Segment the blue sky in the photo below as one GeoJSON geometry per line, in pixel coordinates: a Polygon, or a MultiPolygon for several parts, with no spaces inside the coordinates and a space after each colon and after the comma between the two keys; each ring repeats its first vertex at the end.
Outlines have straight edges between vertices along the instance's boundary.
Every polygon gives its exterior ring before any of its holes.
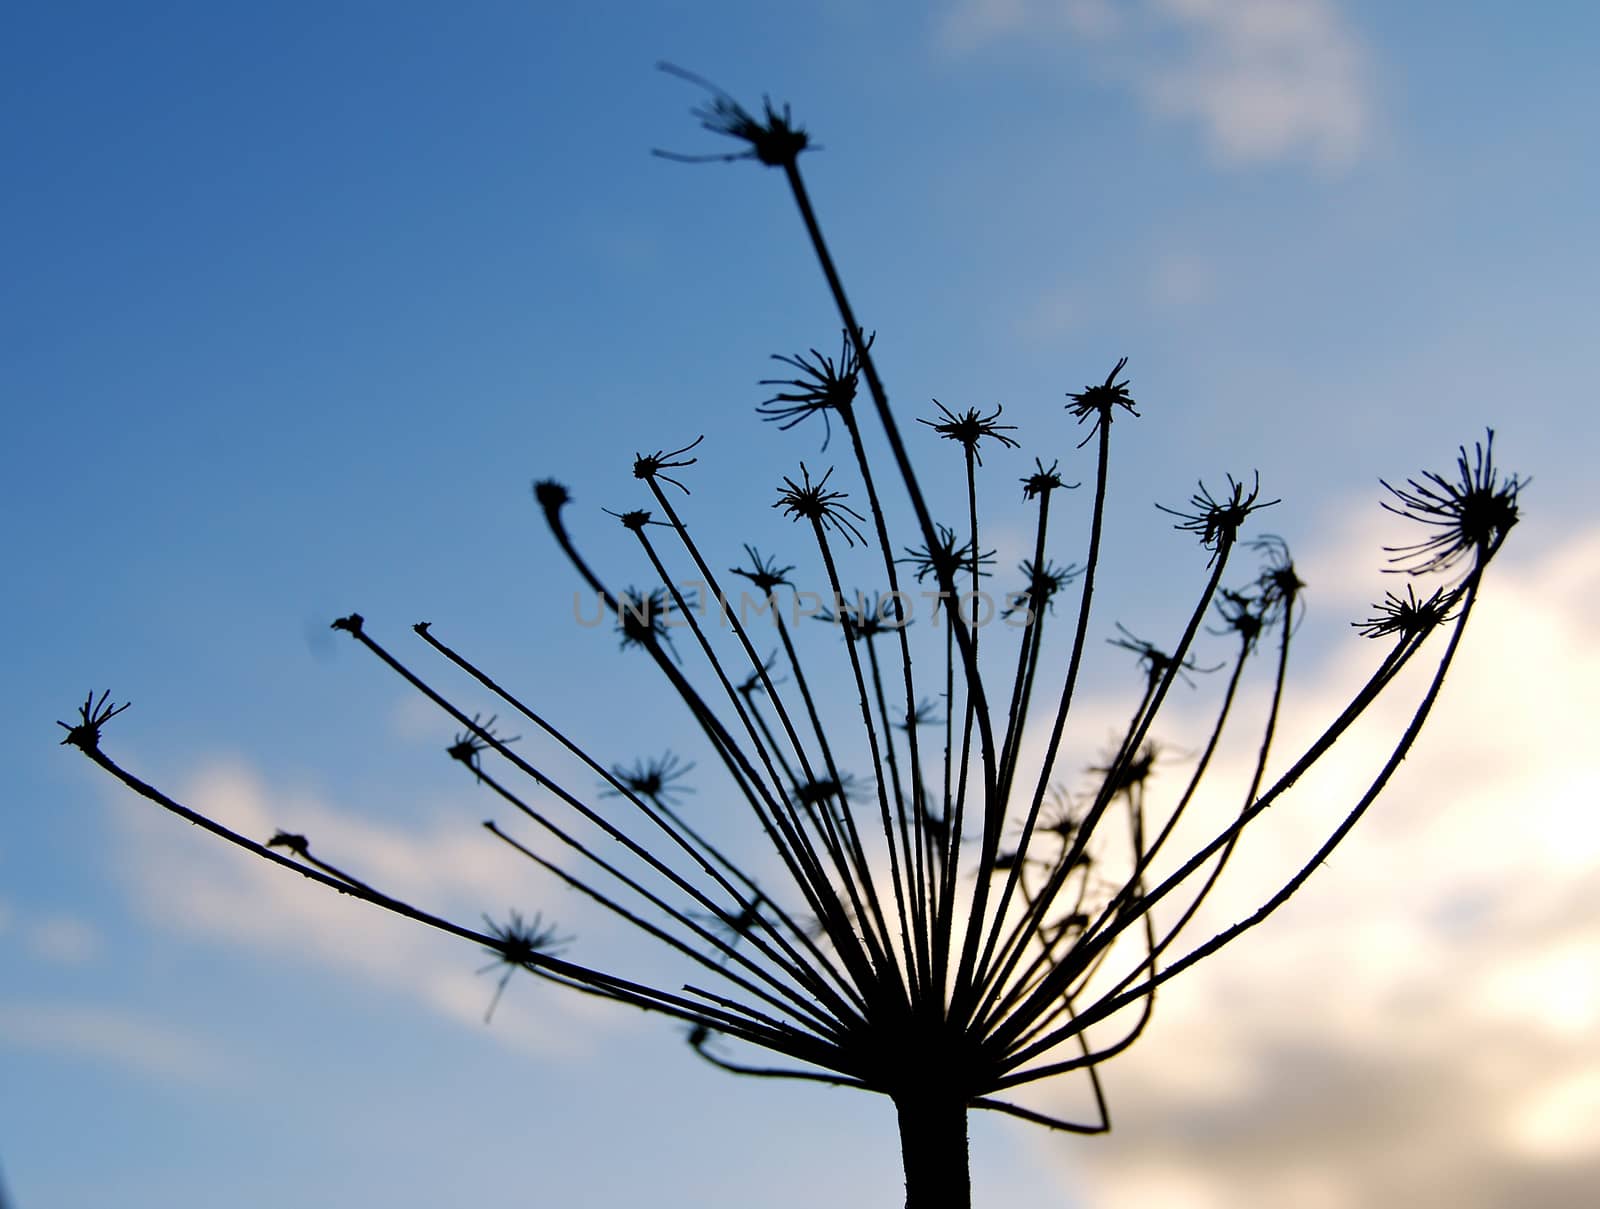
{"type": "MultiPolygon", "coordinates": [[[[833,460],[809,426],[782,434],[753,415],[773,353],[833,345],[838,326],[778,176],[750,164],[681,166],[648,152],[722,150],[687,114],[701,95],[652,65],[671,58],[746,99],[788,100],[822,148],[803,167],[901,416],[1001,402],[1025,441],[996,482],[1057,456],[1074,479],[1092,469],[1060,404],[1125,354],[1144,418],[1121,429],[1102,628],[1171,629],[1204,561],[1149,505],[1256,468],[1312,584],[1301,673],[1307,719],[1344,684],[1364,603],[1383,592],[1378,481],[1443,468],[1490,424],[1503,462],[1536,480],[1455,684],[1384,815],[1266,936],[1180,986],[1139,1051],[1107,1069],[1118,1134],[1085,1142],[982,1118],[973,1124],[977,1203],[1330,1205],[1400,1203],[1424,1170],[1460,1204],[1563,1205],[1600,1167],[1597,968],[1600,918],[1576,891],[1600,869],[1595,773],[1581,761],[1600,653],[1592,606],[1600,548],[1593,482],[1596,289],[1595,14],[1587,4],[1546,4],[1533,24],[1502,5],[1304,0],[950,0],[937,4],[479,3],[54,4],[9,12],[0,57],[3,110],[4,550],[6,820],[0,843],[0,1159],[18,1206],[260,1204],[881,1205],[900,1183],[889,1107],[842,1091],[744,1083],[700,1066],[667,1026],[515,983],[490,1028],[477,953],[326,898],[188,833],[56,746],[57,728],[91,686],[136,704],[107,731],[107,748],[141,775],[227,817],[323,834],[465,921],[515,905],[569,921],[575,909],[479,838],[487,804],[437,752],[450,735],[326,623],[356,608],[399,647],[420,618],[461,641],[612,760],[689,747],[688,731],[606,633],[572,626],[572,577],[543,531],[527,482],[555,475],[574,489],[574,529],[605,566],[637,558],[598,507],[634,507],[633,454],[705,437],[691,521],[708,549],[794,540],[768,505],[779,476],[833,460]]],[[[657,960],[590,920],[572,930],[630,961],[657,960]]],[[[1109,707],[1125,684],[1108,657],[1089,687],[1109,707]]]]}

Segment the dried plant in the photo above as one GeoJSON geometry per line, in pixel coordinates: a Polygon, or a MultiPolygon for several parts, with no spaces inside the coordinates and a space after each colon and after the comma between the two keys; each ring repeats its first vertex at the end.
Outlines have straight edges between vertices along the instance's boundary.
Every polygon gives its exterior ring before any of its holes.
{"type": "Polygon", "coordinates": [[[922,422],[959,447],[960,497],[949,525],[938,523],[819,225],[798,166],[809,136],[769,102],[759,118],[698,77],[668,69],[708,90],[702,124],[742,145],[732,153],[670,159],[750,159],[781,170],[841,318],[841,351],[777,356],[793,373],[755,411],[788,430],[815,413],[849,437],[845,465],[785,477],[772,505],[800,526],[792,567],[748,548],[733,574],[760,592],[758,622],[733,601],[684,517],[699,441],[635,459],[632,473],[649,492],[648,507],[617,514],[660,587],[615,589],[582,556],[565,520],[571,493],[548,479],[533,491],[558,547],[615,621],[627,647],[653,663],[704,738],[697,760],[716,780],[686,822],[689,762],[674,755],[612,765],[420,623],[421,641],[542,735],[597,792],[514,751],[489,720],[465,713],[375,638],[357,613],[333,623],[439,708],[459,728],[448,754],[527,823],[521,838],[491,822],[488,831],[566,885],[675,951],[695,974],[682,986],[654,985],[562,956],[583,949],[537,915],[475,929],[408,904],[311,855],[306,837],[280,832],[263,843],[235,833],[139,779],[104,752],[101,729],[124,708],[90,696],[63,740],[149,800],[247,850],[340,892],[478,944],[495,957],[497,999],[515,970],[685,1022],[694,1051],[718,1067],[744,1075],[819,1081],[888,1095],[898,1109],[909,1207],[968,1205],[967,1112],[980,1108],[1083,1134],[1110,1128],[1099,1067],[1141,1036],[1160,986],[1260,923],[1293,895],[1370,807],[1415,742],[1457,651],[1486,569],[1517,519],[1521,480],[1495,470],[1491,434],[1449,474],[1410,480],[1385,506],[1428,529],[1425,539],[1391,548],[1393,570],[1418,575],[1463,569],[1452,585],[1387,597],[1359,633],[1386,642],[1368,679],[1304,751],[1275,761],[1273,750],[1304,586],[1281,538],[1241,536],[1264,502],[1256,475],[1168,510],[1208,553],[1186,619],[1165,649],[1119,629],[1111,643],[1136,656],[1143,680],[1135,705],[1085,791],[1067,800],[1054,785],[1091,634],[1115,423],[1140,416],[1121,358],[1103,380],[1068,396],[1067,409],[1094,448],[1081,563],[1053,564],[1049,549],[1069,489],[1053,461],[1021,479],[1035,534],[1020,588],[984,617],[986,511],[979,508],[980,449],[997,455],[1019,445],[998,409],[939,410],[922,422]],[[1431,642],[1443,649],[1386,761],[1323,842],[1238,924],[1180,945],[1247,828],[1287,795],[1431,642]],[[1265,649],[1270,696],[1252,737],[1249,781],[1227,788],[1231,814],[1190,843],[1174,840],[1213,763],[1247,669],[1265,649]],[[1218,695],[1210,731],[1177,791],[1158,805],[1152,784],[1165,757],[1152,729],[1175,684],[1199,678],[1218,695]],[[1070,1074],[1085,1080],[1086,1115],[1071,1120],[1014,1101],[1020,1088],[1070,1074]],[[841,558],[858,545],[881,581],[874,594],[846,593],[841,558]],[[735,853],[718,835],[737,809],[753,818],[765,850],[735,853]],[[807,611],[833,623],[840,636],[810,652],[789,620],[807,611]],[[1210,616],[1233,654],[1217,667],[1201,666],[1193,646],[1210,616]],[[903,495],[911,532],[892,536],[883,491],[903,495]],[[1044,658],[1046,631],[1063,626],[1064,664],[1044,658]],[[1225,588],[1241,547],[1263,561],[1225,588]],[[778,647],[764,657],[756,624],[774,628],[778,647]],[[913,605],[933,601],[917,632],[913,659],[913,605]],[[692,574],[699,595],[679,589],[673,568],[692,574]]]}

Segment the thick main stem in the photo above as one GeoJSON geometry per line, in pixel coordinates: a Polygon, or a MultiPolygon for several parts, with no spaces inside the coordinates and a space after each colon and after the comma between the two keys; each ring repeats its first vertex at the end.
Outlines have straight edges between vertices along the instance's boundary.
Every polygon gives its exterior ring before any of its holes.
{"type": "Polygon", "coordinates": [[[964,1099],[931,1088],[919,1087],[894,1097],[898,1116],[906,1183],[906,1209],[971,1209],[971,1192],[967,1124],[967,1105],[964,1099]]]}

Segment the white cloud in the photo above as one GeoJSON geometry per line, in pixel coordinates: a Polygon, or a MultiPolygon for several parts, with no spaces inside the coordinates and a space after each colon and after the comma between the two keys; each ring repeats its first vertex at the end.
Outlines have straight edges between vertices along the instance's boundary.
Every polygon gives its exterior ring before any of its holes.
{"type": "Polygon", "coordinates": [[[166,1080],[213,1083],[226,1074],[228,1064],[219,1052],[192,1036],[169,1029],[161,1023],[142,1020],[125,1012],[72,1002],[0,1001],[0,1044],[29,1049],[44,1050],[112,1064],[166,1080]]]}
{"type": "MultiPolygon", "coordinates": [[[[153,808],[123,799],[112,803],[127,888],[144,912],[162,925],[193,937],[245,947],[264,959],[288,962],[313,961],[336,974],[407,996],[443,1017],[481,1029],[495,981],[474,974],[492,958],[451,937],[342,896],[238,850],[153,808]]],[[[502,921],[508,906],[541,899],[565,910],[577,905],[573,897],[497,844],[468,818],[409,828],[346,814],[313,797],[268,785],[255,770],[235,761],[208,766],[183,786],[178,798],[247,837],[270,837],[279,825],[310,837],[310,851],[387,893],[481,930],[480,911],[502,921]]],[[[591,1000],[518,975],[495,1011],[490,1036],[514,1049],[579,1058],[598,1034],[615,1026],[620,1014],[596,1012],[591,1000]]]]}
{"type": "Polygon", "coordinates": [[[1172,308],[1185,308],[1209,302],[1215,297],[1217,283],[1217,274],[1212,263],[1203,257],[1185,254],[1174,254],[1162,257],[1155,263],[1150,274],[1149,291],[1152,301],[1158,306],[1172,308]]]}
{"type": "Polygon", "coordinates": [[[1089,322],[1108,308],[1123,310],[1140,304],[1156,312],[1168,313],[1215,304],[1222,289],[1222,278],[1212,257],[1187,251],[1154,252],[1134,261],[1138,285],[1125,296],[1117,292],[1124,288],[1118,283],[1102,283],[1098,288],[1079,282],[1051,284],[1040,289],[1031,299],[1024,299],[1015,320],[1017,334],[1028,343],[1041,347],[1057,347],[1062,337],[1089,322]]]}
{"type": "MultiPolygon", "coordinates": [[[[1068,1182],[1095,1209],[1140,1205],[1360,1207],[1443,1203],[1467,1209],[1583,1204],[1600,1174],[1600,973],[1600,903],[1592,893],[1600,868],[1600,773],[1587,755],[1600,675],[1600,624],[1589,605],[1600,588],[1600,532],[1591,530],[1536,561],[1516,561],[1515,543],[1494,569],[1436,713],[1393,784],[1340,850],[1279,915],[1207,963],[1167,984],[1150,1030],[1135,1048],[1103,1069],[1117,1131],[1070,1148],[1068,1182]]],[[[1279,805],[1270,830],[1248,835],[1231,872],[1248,885],[1279,874],[1352,799],[1382,760],[1410,707],[1397,704],[1334,750],[1325,773],[1279,805]]],[[[1303,742],[1363,671],[1345,651],[1293,678],[1296,706],[1286,728],[1303,742]]],[[[1374,579],[1341,539],[1328,555],[1301,560],[1322,613],[1332,597],[1361,593],[1374,579]]],[[[1243,917],[1246,899],[1209,913],[1213,929],[1243,917]]],[[[1240,780],[1238,762],[1215,770],[1220,784],[1240,780]]],[[[1060,1156],[1059,1138],[1041,1144],[1060,1156]]]]}
{"type": "Polygon", "coordinates": [[[1065,334],[1077,326],[1093,313],[1093,309],[1079,293],[1070,286],[1058,286],[1041,293],[1022,317],[1020,324],[1023,335],[1032,342],[1042,345],[1053,345],[1065,334]]]}
{"type": "Polygon", "coordinates": [[[29,947],[39,956],[51,961],[64,964],[82,964],[96,955],[100,946],[98,933],[84,920],[66,914],[51,914],[26,923],[26,937],[29,947]]]}
{"type": "Polygon", "coordinates": [[[1223,158],[1242,161],[1274,158],[1303,151],[1325,166],[1347,163],[1360,149],[1368,120],[1363,49],[1332,6],[1323,0],[1163,0],[1158,8],[1193,40],[1185,59],[1141,76],[1135,83],[1144,99],[1160,112],[1198,120],[1223,158]]]}
{"type": "Polygon", "coordinates": [[[1058,36],[1084,44],[1083,55],[1101,77],[1133,92],[1152,113],[1196,125],[1215,154],[1224,161],[1238,163],[1302,156],[1327,169],[1347,164],[1361,153],[1371,122],[1369,54],[1332,0],[1151,0],[1121,8],[1085,0],[961,0],[946,13],[940,33],[949,48],[964,52],[998,41],[1058,36]]]}
{"type": "Polygon", "coordinates": [[[81,964],[96,956],[100,949],[100,936],[91,924],[79,917],[64,913],[51,913],[35,915],[16,912],[4,902],[0,902],[0,936],[10,931],[34,956],[56,963],[74,965],[81,964]]]}
{"type": "Polygon", "coordinates": [[[941,38],[951,49],[970,50],[998,38],[1024,36],[1042,28],[1092,38],[1109,36],[1123,29],[1123,17],[1118,7],[1109,0],[962,0],[947,11],[941,22],[941,38]]]}

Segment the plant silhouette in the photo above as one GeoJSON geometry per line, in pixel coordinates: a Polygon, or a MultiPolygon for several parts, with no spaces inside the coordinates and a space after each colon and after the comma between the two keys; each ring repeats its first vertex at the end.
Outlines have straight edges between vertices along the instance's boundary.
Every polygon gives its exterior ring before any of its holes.
{"type": "Polygon", "coordinates": [[[1099,1066],[1134,1043],[1150,1022],[1158,988],[1266,919],[1294,893],[1367,811],[1415,742],[1458,650],[1486,569],[1517,520],[1521,480],[1494,467],[1492,431],[1454,469],[1388,488],[1387,507],[1426,535],[1388,549],[1392,572],[1457,576],[1427,593],[1390,594],[1356,630],[1382,645],[1369,676],[1305,750],[1274,760],[1275,740],[1304,587],[1282,538],[1243,535],[1266,501],[1255,473],[1165,509],[1206,555],[1176,640],[1163,648],[1119,628],[1111,645],[1136,657],[1142,686],[1088,787],[1068,798],[1055,782],[1093,628],[1115,428],[1141,416],[1124,359],[1065,402],[1077,448],[1092,446],[1080,560],[1058,565],[1050,548],[1071,490],[1054,460],[1017,479],[1032,520],[1032,556],[1015,568],[1022,584],[986,613],[991,507],[979,508],[979,472],[1020,444],[1000,407],[953,409],[935,401],[936,478],[961,485],[940,524],[910,453],[800,174],[810,136],[769,101],[759,117],[696,75],[666,67],[707,94],[694,115],[735,149],[672,161],[749,160],[780,170],[840,317],[840,351],[783,354],[757,415],[789,431],[820,415],[823,451],[841,433],[849,447],[836,466],[798,465],[770,504],[798,527],[792,566],[745,546],[743,565],[719,572],[681,512],[695,479],[698,440],[633,461],[648,507],[616,514],[659,586],[616,588],[588,563],[567,524],[568,488],[543,479],[533,493],[560,553],[614,621],[629,655],[652,662],[704,740],[693,761],[672,753],[609,765],[422,622],[419,639],[601,789],[587,797],[570,777],[520,754],[488,719],[464,712],[350,614],[333,623],[454,721],[450,757],[526,824],[516,833],[491,820],[488,832],[564,884],[676,952],[694,973],[683,986],[658,985],[581,962],[583,945],[537,914],[473,927],[400,900],[311,853],[307,837],[281,831],[263,842],[239,834],[141,780],[105,753],[101,730],[127,706],[90,694],[63,739],[138,794],[253,854],[344,894],[482,946],[499,975],[490,1014],[514,971],[681,1021],[698,1055],[730,1073],[849,1086],[889,1097],[897,1109],[909,1207],[969,1205],[967,1116],[977,1108],[1084,1135],[1111,1127],[1099,1066]],[[1382,766],[1318,847],[1239,922],[1194,942],[1188,932],[1243,836],[1386,693],[1426,646],[1436,651],[1431,674],[1382,766]],[[1232,812],[1197,841],[1178,841],[1233,717],[1246,670],[1261,661],[1272,690],[1254,723],[1248,781],[1226,788],[1232,812]],[[1158,803],[1152,786],[1167,755],[1152,731],[1175,683],[1203,681],[1217,696],[1208,734],[1176,791],[1158,803]],[[1065,1076],[1083,1080],[1085,1114],[1069,1118],[1017,1101],[1020,1089],[1065,1076]],[[717,831],[733,809],[748,813],[765,847],[752,855],[731,850],[717,831]],[[807,612],[838,629],[838,640],[811,651],[792,622],[807,612]],[[1203,666],[1193,649],[1203,627],[1232,643],[1229,659],[1203,666]],[[846,591],[845,555],[867,559],[880,591],[846,591]],[[717,779],[716,802],[702,790],[691,812],[685,778],[699,765],[717,779]],[[1047,634],[1063,628],[1064,662],[1045,658],[1047,634]],[[764,654],[756,624],[776,630],[776,648],[764,654]],[[691,572],[698,594],[676,586],[691,572]],[[802,592],[802,573],[824,591],[802,592]]]}

